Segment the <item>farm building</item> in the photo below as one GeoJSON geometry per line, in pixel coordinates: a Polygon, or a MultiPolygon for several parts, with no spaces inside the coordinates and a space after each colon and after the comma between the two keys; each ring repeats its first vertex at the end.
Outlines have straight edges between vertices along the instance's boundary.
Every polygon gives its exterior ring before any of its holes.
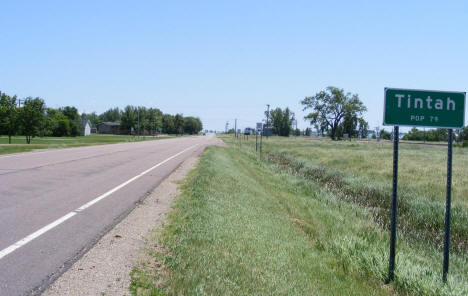
{"type": "Polygon", "coordinates": [[[89,136],[91,133],[91,128],[89,120],[83,120],[82,123],[81,135],[84,136],[89,136]]]}
{"type": "Polygon", "coordinates": [[[120,123],[112,122],[102,122],[97,125],[97,132],[101,134],[120,134],[120,123]]]}

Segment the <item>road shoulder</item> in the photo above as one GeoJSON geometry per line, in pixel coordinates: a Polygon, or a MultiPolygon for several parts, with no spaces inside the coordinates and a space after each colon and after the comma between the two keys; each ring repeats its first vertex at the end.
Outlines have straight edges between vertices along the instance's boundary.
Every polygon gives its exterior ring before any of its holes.
{"type": "Polygon", "coordinates": [[[172,202],[179,193],[177,181],[183,180],[188,172],[193,169],[198,161],[198,157],[193,156],[189,158],[167,178],[140,204],[123,220],[101,238],[99,242],[48,288],[42,295],[129,295],[130,273],[133,267],[139,263],[143,256],[141,251],[146,245],[145,239],[152,230],[161,226],[165,220],[165,214],[170,210],[172,202]]]}

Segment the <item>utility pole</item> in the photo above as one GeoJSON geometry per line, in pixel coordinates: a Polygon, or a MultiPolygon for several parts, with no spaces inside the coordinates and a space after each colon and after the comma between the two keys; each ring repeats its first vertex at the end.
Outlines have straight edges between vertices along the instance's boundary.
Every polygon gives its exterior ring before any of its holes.
{"type": "Polygon", "coordinates": [[[237,139],[237,117],[235,120],[235,136],[237,139]]]}
{"type": "Polygon", "coordinates": [[[267,106],[267,112],[266,116],[267,115],[266,127],[268,130],[269,122],[269,113],[270,105],[269,104],[265,105],[267,106]]]}
{"type": "Polygon", "coordinates": [[[298,129],[297,124],[297,119],[295,119],[295,123],[296,129],[295,127],[295,132],[294,132],[297,138],[297,134],[296,133],[298,129]]]}
{"type": "Polygon", "coordinates": [[[140,108],[138,105],[138,138],[140,135],[140,108]]]}

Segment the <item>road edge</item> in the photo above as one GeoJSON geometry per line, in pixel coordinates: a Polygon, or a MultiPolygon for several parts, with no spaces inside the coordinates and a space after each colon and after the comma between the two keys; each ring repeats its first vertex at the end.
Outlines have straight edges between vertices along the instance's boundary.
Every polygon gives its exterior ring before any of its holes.
{"type": "MultiPolygon", "coordinates": [[[[186,159],[180,162],[175,169],[168,173],[149,190],[134,203],[133,203],[131,207],[114,219],[113,223],[109,225],[94,238],[83,248],[67,261],[55,272],[49,275],[40,285],[29,291],[26,295],[63,295],[63,293],[54,294],[57,290],[52,290],[64,276],[73,269],[73,267],[81,261],[85,259],[85,256],[91,252],[100,245],[101,242],[112,237],[112,232],[120,225],[137,209],[145,205],[145,201],[150,197],[163,185],[174,181],[173,178],[180,170],[192,162],[192,167],[183,175],[184,179],[187,172],[194,168],[194,158],[197,163],[206,146],[198,146],[193,154],[186,159]]],[[[152,229],[158,225],[153,225],[148,228],[152,229]]],[[[171,201],[176,197],[172,197],[171,201]]],[[[139,249],[134,251],[140,251],[139,249]]]]}

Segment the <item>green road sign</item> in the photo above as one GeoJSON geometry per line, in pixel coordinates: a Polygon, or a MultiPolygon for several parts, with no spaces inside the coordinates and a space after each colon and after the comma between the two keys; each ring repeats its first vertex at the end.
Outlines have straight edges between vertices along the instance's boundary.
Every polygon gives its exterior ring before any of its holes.
{"type": "Polygon", "coordinates": [[[384,115],[384,125],[419,126],[445,128],[462,128],[464,125],[465,103],[466,92],[450,92],[421,90],[403,89],[385,88],[384,115]]]}

